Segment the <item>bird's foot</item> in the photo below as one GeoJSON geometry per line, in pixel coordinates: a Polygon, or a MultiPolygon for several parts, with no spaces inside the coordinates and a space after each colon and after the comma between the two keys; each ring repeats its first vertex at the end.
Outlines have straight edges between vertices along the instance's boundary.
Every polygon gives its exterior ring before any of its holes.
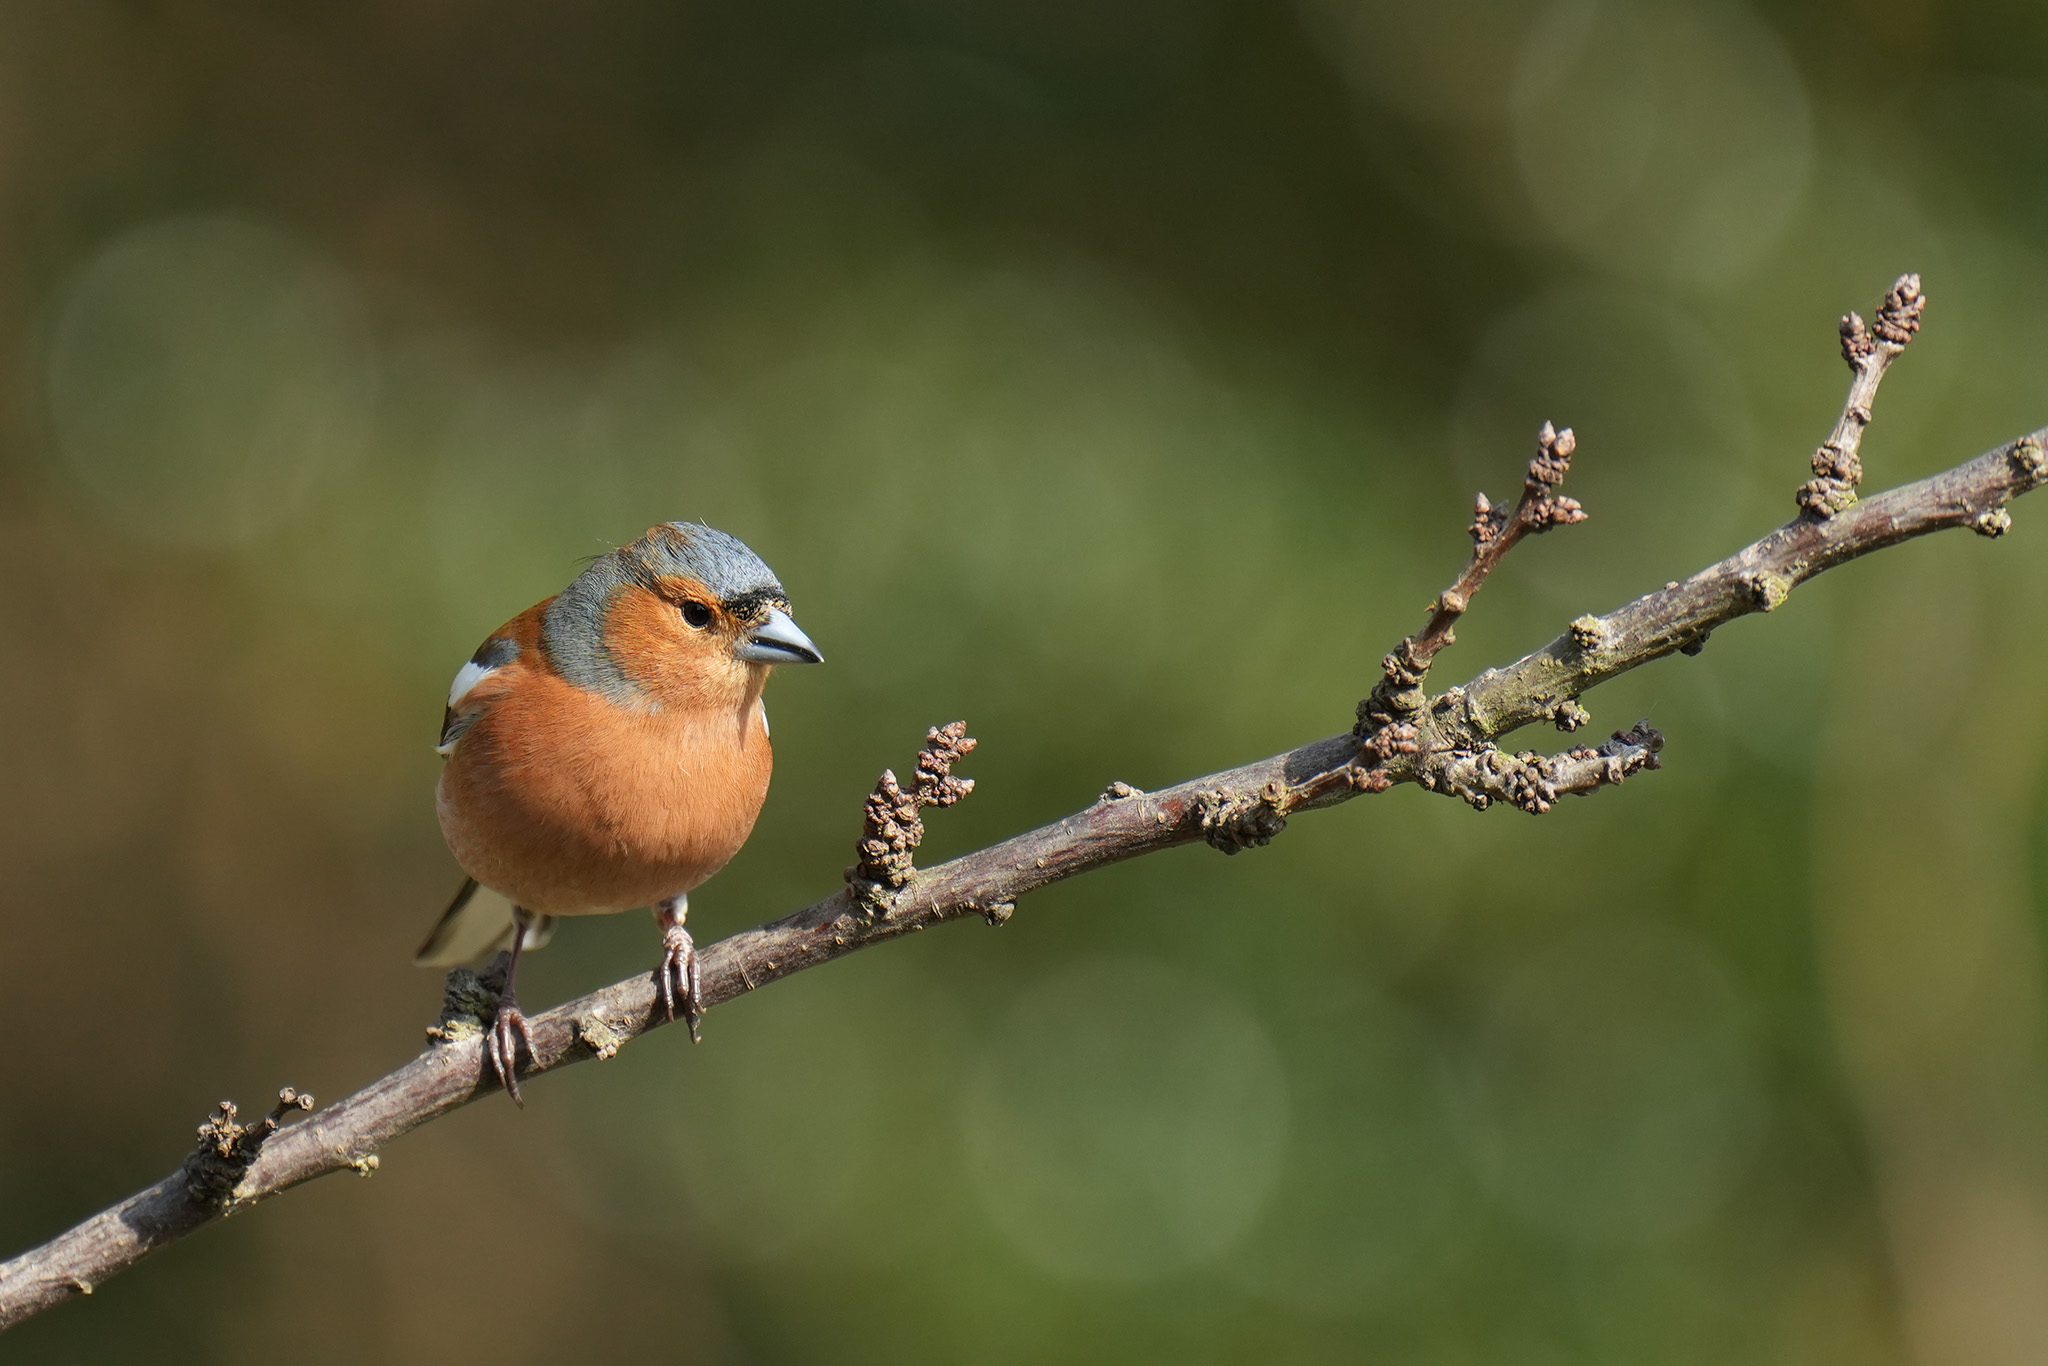
{"type": "Polygon", "coordinates": [[[664,953],[656,974],[658,997],[668,1020],[673,1022],[680,1012],[687,1024],[693,1042],[701,1042],[702,994],[699,961],[692,937],[682,923],[671,921],[664,925],[664,953]]]}
{"type": "Polygon", "coordinates": [[[499,996],[494,1019],[484,1041],[484,1050],[487,1060],[513,1102],[523,1109],[523,1099],[517,1077],[519,1050],[523,1047],[530,1059],[534,1053],[529,1023],[520,1008],[515,994],[508,989],[499,996]]]}

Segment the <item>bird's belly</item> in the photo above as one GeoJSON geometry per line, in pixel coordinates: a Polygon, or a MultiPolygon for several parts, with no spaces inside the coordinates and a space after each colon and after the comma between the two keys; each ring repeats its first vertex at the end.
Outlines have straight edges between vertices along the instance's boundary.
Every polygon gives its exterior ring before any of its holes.
{"type": "Polygon", "coordinates": [[[650,722],[648,732],[625,744],[600,744],[573,733],[557,734],[555,741],[495,726],[481,726],[463,738],[443,770],[436,803],[448,844],[469,875],[534,913],[556,915],[603,913],[648,904],[691,891],[723,867],[750,835],[766,793],[770,762],[765,737],[727,724],[708,736],[666,733],[650,722]]]}

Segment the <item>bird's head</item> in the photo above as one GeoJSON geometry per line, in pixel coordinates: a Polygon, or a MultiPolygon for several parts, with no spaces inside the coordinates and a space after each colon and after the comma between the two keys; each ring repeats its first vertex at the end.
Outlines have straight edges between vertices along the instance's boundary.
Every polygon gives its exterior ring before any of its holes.
{"type": "Polygon", "coordinates": [[[738,538],[704,525],[683,522],[658,524],[632,543],[598,558],[547,608],[542,641],[555,668],[571,682],[626,702],[667,706],[721,706],[757,693],[772,665],[822,663],[822,655],[792,619],[787,594],[768,566],[738,538]]]}

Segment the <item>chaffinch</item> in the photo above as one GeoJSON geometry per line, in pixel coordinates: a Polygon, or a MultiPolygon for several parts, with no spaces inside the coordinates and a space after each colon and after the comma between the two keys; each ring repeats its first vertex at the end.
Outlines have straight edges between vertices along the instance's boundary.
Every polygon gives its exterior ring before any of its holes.
{"type": "Polygon", "coordinates": [[[749,837],[768,790],[773,757],[761,692],[773,665],[821,663],[820,652],[791,618],[786,593],[766,564],[738,539],[707,526],[681,522],[657,525],[636,541],[596,559],[560,594],[533,606],[491,634],[455,675],[437,749],[445,760],[436,795],[445,841],[468,876],[415,958],[421,965],[448,966],[509,949],[506,979],[485,1051],[510,1096],[522,1104],[517,1079],[518,1048],[532,1042],[514,990],[520,953],[545,942],[555,918],[651,906],[664,935],[657,985],[668,1019],[681,1012],[699,1038],[700,996],[696,951],[685,925],[688,894],[721,869],[749,837]]]}

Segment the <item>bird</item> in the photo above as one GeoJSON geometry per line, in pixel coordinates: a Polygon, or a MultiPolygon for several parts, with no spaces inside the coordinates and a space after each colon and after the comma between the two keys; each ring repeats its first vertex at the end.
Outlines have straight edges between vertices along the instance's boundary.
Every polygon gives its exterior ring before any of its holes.
{"type": "Polygon", "coordinates": [[[749,838],[767,795],[773,759],[762,689],[775,666],[822,663],[822,654],[795,621],[782,583],[755,552],[728,533],[697,523],[670,521],[591,561],[562,592],[527,609],[491,633],[453,677],[436,751],[443,758],[435,799],[440,828],[466,878],[414,958],[419,965],[446,967],[507,952],[505,980],[483,1051],[505,1090],[520,1106],[519,1049],[532,1056],[532,1038],[515,991],[521,953],[545,943],[558,918],[651,907],[664,940],[656,975],[659,1002],[671,1022],[681,1012],[694,1040],[701,1040],[701,986],[695,945],[685,925],[689,894],[723,868],[749,838]]]}

